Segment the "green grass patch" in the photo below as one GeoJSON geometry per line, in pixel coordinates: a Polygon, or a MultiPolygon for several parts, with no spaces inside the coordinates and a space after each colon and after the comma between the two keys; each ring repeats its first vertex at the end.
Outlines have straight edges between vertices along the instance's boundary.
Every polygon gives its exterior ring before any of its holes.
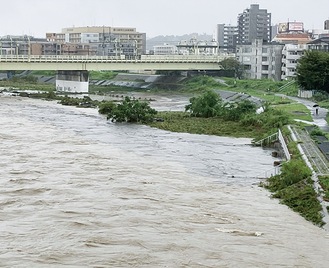
{"type": "Polygon", "coordinates": [[[324,191],[324,197],[325,201],[329,201],[329,177],[325,176],[319,176],[319,182],[321,186],[324,191]]]}
{"type": "MultiPolygon", "coordinates": [[[[321,212],[323,211],[320,203],[317,198],[317,194],[313,187],[313,182],[311,178],[311,171],[302,158],[298,150],[296,142],[289,142],[288,147],[292,157],[290,161],[283,164],[279,175],[273,176],[267,179],[266,183],[262,184],[267,189],[272,192],[272,197],[280,199],[281,203],[286,205],[306,219],[318,226],[324,225],[321,212]]],[[[329,179],[328,181],[328,187],[329,185],[329,179]]]]}
{"type": "Polygon", "coordinates": [[[291,119],[297,119],[306,121],[313,122],[313,121],[310,110],[304,105],[299,103],[290,103],[288,104],[280,104],[272,106],[274,108],[278,110],[284,111],[290,115],[291,119]]]}
{"type": "Polygon", "coordinates": [[[3,80],[5,81],[0,81],[0,87],[5,87],[11,89],[18,88],[16,89],[23,90],[28,90],[47,91],[51,91],[55,90],[55,86],[54,84],[40,83],[29,83],[25,81],[21,81],[15,82],[8,80],[3,80]]]}
{"type": "Polygon", "coordinates": [[[317,195],[312,185],[312,182],[305,180],[303,180],[279,191],[272,195],[275,198],[279,198],[281,201],[281,203],[286,205],[309,221],[313,223],[318,226],[323,226],[324,224],[321,213],[322,209],[321,205],[317,199],[317,195]]]}
{"type": "Polygon", "coordinates": [[[182,132],[196,134],[214,135],[221,136],[241,137],[250,138],[256,138],[264,135],[267,130],[260,127],[255,127],[251,125],[247,126],[244,125],[240,122],[230,121],[226,121],[219,117],[202,118],[198,117],[191,117],[188,113],[180,112],[159,112],[156,117],[163,119],[163,122],[153,122],[148,124],[150,126],[165,130],[176,132],[182,132]]]}
{"type": "Polygon", "coordinates": [[[117,76],[118,72],[110,71],[89,71],[89,79],[92,80],[111,80],[117,76]]]}

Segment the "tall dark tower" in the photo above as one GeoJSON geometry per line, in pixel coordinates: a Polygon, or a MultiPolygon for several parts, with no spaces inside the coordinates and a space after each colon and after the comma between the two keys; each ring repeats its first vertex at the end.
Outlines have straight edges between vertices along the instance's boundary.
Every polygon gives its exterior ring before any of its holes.
{"type": "Polygon", "coordinates": [[[242,13],[238,15],[238,37],[237,44],[250,44],[253,40],[258,39],[262,39],[264,43],[271,42],[272,37],[271,34],[271,13],[268,13],[266,9],[259,9],[259,4],[252,4],[249,9],[245,9],[242,13]]]}
{"type": "Polygon", "coordinates": [[[324,30],[329,30],[329,20],[325,20],[324,23],[324,30]]]}

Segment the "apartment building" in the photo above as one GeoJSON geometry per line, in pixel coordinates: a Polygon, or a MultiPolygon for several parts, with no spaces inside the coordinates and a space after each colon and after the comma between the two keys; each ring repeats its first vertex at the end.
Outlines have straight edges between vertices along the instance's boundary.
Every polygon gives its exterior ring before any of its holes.
{"type": "Polygon", "coordinates": [[[238,34],[238,27],[236,26],[221,24],[217,24],[216,34],[220,52],[233,53],[237,52],[236,51],[236,47],[238,34]]]}
{"type": "Polygon", "coordinates": [[[284,80],[296,77],[296,70],[298,61],[304,54],[308,47],[307,44],[285,44],[282,51],[282,65],[281,72],[282,70],[281,79],[284,80]]]}
{"type": "Polygon", "coordinates": [[[272,38],[271,35],[271,13],[268,13],[266,9],[260,9],[258,4],[251,4],[249,8],[245,9],[242,13],[238,15],[238,33],[237,44],[241,45],[242,44],[248,44],[252,43],[256,39],[262,39],[265,43],[270,42],[272,38]]]}
{"type": "Polygon", "coordinates": [[[271,43],[267,43],[262,39],[256,39],[250,44],[238,45],[237,48],[236,56],[239,62],[243,64],[245,70],[244,77],[252,79],[272,79],[277,81],[281,80],[282,50],[284,46],[283,44],[271,43]]]}
{"type": "Polygon", "coordinates": [[[141,33],[136,31],[136,28],[122,27],[96,26],[90,27],[75,27],[63,28],[61,33],[47,33],[46,36],[47,40],[56,42],[60,44],[64,44],[68,43],[73,44],[82,44],[89,49],[77,50],[76,53],[82,53],[92,55],[104,55],[108,56],[113,55],[120,55],[122,54],[130,56],[137,55],[141,55],[146,53],[146,33],[141,33]],[[92,45],[86,46],[89,44],[94,44],[92,45]]]}

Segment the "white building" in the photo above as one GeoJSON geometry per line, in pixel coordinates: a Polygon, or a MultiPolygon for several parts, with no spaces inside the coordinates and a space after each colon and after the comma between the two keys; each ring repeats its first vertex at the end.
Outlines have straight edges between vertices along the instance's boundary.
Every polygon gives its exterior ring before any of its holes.
{"type": "Polygon", "coordinates": [[[281,79],[284,80],[290,78],[292,78],[296,76],[296,70],[298,61],[300,57],[304,55],[305,50],[307,50],[307,45],[305,44],[286,44],[283,49],[282,52],[282,72],[281,79]]]}
{"type": "Polygon", "coordinates": [[[236,56],[239,62],[243,64],[245,69],[244,77],[252,79],[273,79],[278,81],[281,80],[282,48],[283,50],[284,45],[282,44],[264,43],[262,39],[255,39],[251,45],[237,45],[237,51],[236,56]]]}
{"type": "Polygon", "coordinates": [[[309,31],[309,33],[312,37],[312,39],[318,39],[324,37],[329,37],[329,29],[324,30],[320,29],[313,29],[309,31]]]}
{"type": "Polygon", "coordinates": [[[154,55],[174,55],[178,54],[178,51],[177,46],[173,45],[166,44],[162,45],[157,45],[153,47],[154,53],[154,55]]]}

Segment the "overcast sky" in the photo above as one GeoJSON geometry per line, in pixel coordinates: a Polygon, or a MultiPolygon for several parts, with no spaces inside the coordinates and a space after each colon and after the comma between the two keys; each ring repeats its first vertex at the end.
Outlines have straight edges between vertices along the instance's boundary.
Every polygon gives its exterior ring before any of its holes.
{"type": "Polygon", "coordinates": [[[16,35],[32,35],[36,37],[45,37],[45,32],[61,32],[62,28],[74,26],[115,26],[134,27],[140,32],[145,32],[148,38],[160,35],[180,35],[194,33],[214,34],[217,23],[236,25],[237,15],[252,4],[259,4],[261,9],[265,9],[272,14],[272,25],[280,22],[295,21],[304,22],[304,29],[323,29],[324,20],[329,19],[329,0],[211,0],[10,0],[1,2],[1,17],[0,36],[11,34],[16,35]]]}

